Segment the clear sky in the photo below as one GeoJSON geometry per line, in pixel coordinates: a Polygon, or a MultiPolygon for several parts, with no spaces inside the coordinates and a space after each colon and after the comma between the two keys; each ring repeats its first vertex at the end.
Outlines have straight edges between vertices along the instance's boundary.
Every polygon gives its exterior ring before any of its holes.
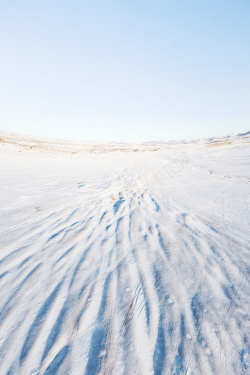
{"type": "Polygon", "coordinates": [[[112,141],[116,140],[131,141],[168,140],[232,134],[250,129],[250,0],[242,0],[151,1],[135,0],[98,1],[50,0],[22,1],[0,0],[0,130],[20,133],[70,139],[112,141]]]}

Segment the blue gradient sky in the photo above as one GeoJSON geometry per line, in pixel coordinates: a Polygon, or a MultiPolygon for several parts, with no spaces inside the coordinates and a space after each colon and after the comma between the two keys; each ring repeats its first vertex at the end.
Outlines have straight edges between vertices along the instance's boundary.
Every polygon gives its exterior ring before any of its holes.
{"type": "Polygon", "coordinates": [[[216,1],[211,0],[183,1],[92,1],[35,1],[0,1],[0,130],[61,138],[88,140],[105,140],[141,141],[192,138],[229,134],[249,130],[250,110],[250,0],[216,1]]]}

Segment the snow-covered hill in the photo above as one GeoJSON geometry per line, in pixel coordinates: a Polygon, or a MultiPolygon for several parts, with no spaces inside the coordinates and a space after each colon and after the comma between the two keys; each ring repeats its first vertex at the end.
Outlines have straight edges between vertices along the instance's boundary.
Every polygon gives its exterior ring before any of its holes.
{"type": "Polygon", "coordinates": [[[78,375],[111,374],[188,374],[221,375],[250,374],[249,253],[250,233],[249,229],[250,209],[249,201],[250,185],[250,137],[248,133],[217,139],[137,144],[114,143],[110,144],[71,142],[37,139],[0,133],[0,191],[1,195],[0,218],[0,374],[67,374],[78,375]]]}

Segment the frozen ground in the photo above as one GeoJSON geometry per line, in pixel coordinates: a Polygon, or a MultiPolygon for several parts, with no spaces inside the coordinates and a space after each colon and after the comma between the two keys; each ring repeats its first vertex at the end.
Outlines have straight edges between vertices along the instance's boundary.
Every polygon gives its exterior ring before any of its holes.
{"type": "Polygon", "coordinates": [[[85,375],[110,374],[186,374],[221,375],[250,374],[250,323],[249,246],[250,138],[248,134],[225,138],[184,142],[137,144],[100,144],[39,140],[0,133],[0,191],[1,195],[0,220],[0,374],[60,374],[85,375]]]}

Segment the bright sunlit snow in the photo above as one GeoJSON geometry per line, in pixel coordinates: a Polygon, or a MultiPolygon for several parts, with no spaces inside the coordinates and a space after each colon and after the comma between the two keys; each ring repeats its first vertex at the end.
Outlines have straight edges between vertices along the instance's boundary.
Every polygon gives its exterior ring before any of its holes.
{"type": "Polygon", "coordinates": [[[249,276],[249,243],[250,133],[225,138],[182,142],[133,144],[119,143],[85,143],[40,139],[0,133],[0,190],[1,194],[0,267],[0,374],[60,374],[85,375],[104,374],[177,374],[230,375],[250,373],[249,276]]]}

